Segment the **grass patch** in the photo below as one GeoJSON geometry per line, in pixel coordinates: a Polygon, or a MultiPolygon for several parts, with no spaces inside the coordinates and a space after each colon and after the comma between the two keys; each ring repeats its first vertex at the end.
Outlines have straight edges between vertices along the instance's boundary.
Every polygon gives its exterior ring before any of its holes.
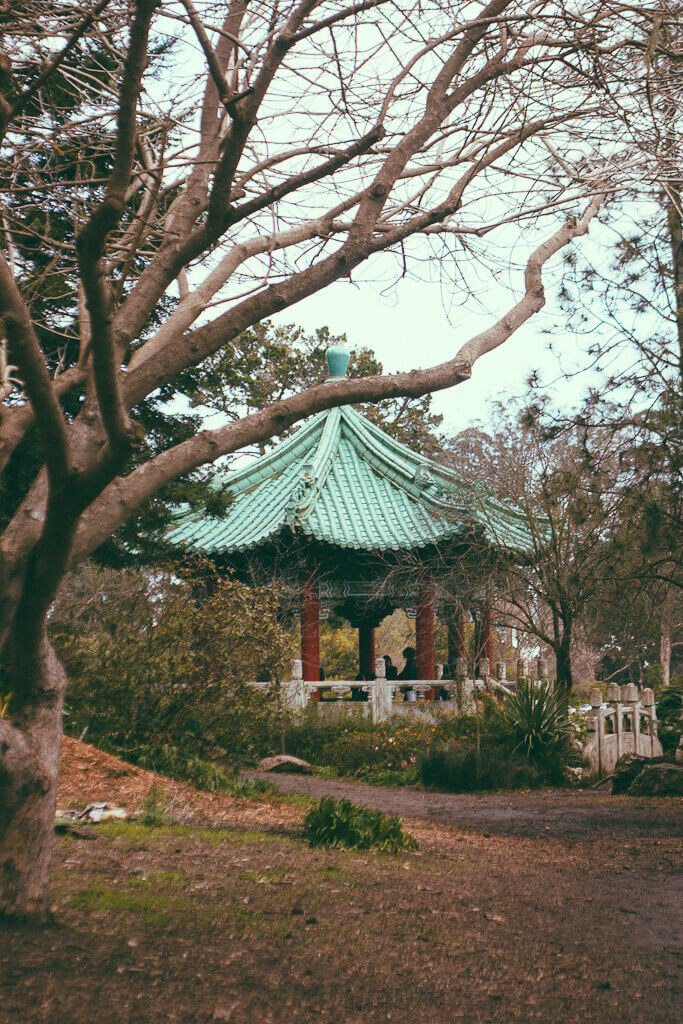
{"type": "Polygon", "coordinates": [[[361,850],[373,848],[386,853],[395,853],[417,849],[417,843],[413,837],[403,830],[401,820],[398,816],[388,817],[381,813],[355,804],[347,799],[336,800],[326,797],[311,809],[304,822],[304,835],[310,846],[341,847],[361,850]]]}
{"type": "Polygon", "coordinates": [[[189,881],[176,871],[151,872],[145,877],[131,879],[118,886],[109,886],[102,883],[97,883],[77,891],[69,899],[69,903],[73,908],[89,912],[133,914],[143,928],[153,930],[186,920],[188,915],[194,913],[194,900],[184,891],[189,881]]]}
{"type": "Polygon", "coordinates": [[[405,769],[370,769],[356,773],[357,778],[367,784],[377,786],[400,787],[417,787],[420,783],[420,774],[417,766],[405,769]]]}
{"type": "Polygon", "coordinates": [[[189,825],[169,824],[158,826],[150,826],[138,821],[111,821],[97,826],[98,834],[111,840],[128,840],[131,844],[164,845],[169,837],[206,841],[213,845],[224,843],[291,842],[293,838],[281,834],[261,831],[244,831],[237,829],[214,829],[189,825]]]}

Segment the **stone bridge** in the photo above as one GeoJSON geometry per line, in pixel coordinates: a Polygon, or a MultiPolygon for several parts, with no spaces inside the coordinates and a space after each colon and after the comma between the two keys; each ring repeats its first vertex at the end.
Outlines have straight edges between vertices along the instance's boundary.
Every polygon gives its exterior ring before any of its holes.
{"type": "Polygon", "coordinates": [[[584,757],[590,767],[591,775],[599,778],[612,772],[619,758],[625,754],[634,754],[649,758],[661,756],[663,752],[657,733],[657,724],[654,693],[651,689],[644,689],[640,695],[635,684],[629,684],[622,689],[617,684],[610,684],[605,703],[599,690],[594,690],[591,695],[591,709],[587,717],[588,738],[584,751],[584,757]]]}

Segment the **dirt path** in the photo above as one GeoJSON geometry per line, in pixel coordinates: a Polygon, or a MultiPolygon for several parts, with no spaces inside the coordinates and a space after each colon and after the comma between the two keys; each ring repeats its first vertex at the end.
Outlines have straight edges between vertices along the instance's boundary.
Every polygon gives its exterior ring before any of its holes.
{"type": "Polygon", "coordinates": [[[479,797],[449,796],[285,776],[275,777],[282,789],[347,796],[409,817],[407,825],[419,842],[418,851],[394,857],[364,851],[310,850],[300,836],[306,806],[210,795],[134,767],[70,740],[64,746],[60,791],[61,807],[107,798],[134,810],[157,784],[176,823],[158,828],[124,821],[97,826],[90,837],[60,836],[51,873],[55,923],[44,929],[0,925],[0,1024],[386,1024],[678,1024],[681,1000],[680,800],[638,801],[589,793],[553,793],[479,797]]]}
{"type": "Polygon", "coordinates": [[[525,837],[551,837],[566,840],[603,836],[646,837],[664,833],[671,838],[683,836],[683,802],[675,799],[640,799],[624,796],[614,796],[594,791],[555,791],[535,793],[495,794],[440,794],[414,789],[375,787],[360,783],[298,775],[251,773],[254,777],[264,777],[275,783],[283,792],[304,794],[317,798],[324,796],[347,797],[368,807],[407,818],[429,820],[460,828],[482,830],[492,834],[525,837]]]}

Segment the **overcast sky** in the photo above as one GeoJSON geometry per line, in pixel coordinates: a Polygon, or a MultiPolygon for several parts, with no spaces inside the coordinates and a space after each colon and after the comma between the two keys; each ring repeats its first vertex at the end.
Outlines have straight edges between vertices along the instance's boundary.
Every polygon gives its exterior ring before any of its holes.
{"type": "MultiPolygon", "coordinates": [[[[516,267],[502,279],[481,281],[468,296],[454,286],[428,281],[402,280],[395,285],[365,281],[357,285],[342,281],[294,306],[274,319],[276,323],[297,323],[309,331],[327,325],[334,334],[346,333],[352,347],[368,346],[375,351],[388,372],[426,366],[452,357],[467,339],[496,321],[522,293],[522,270],[516,267]]],[[[559,260],[545,273],[547,306],[500,348],[476,362],[471,381],[434,395],[434,407],[444,415],[444,428],[457,431],[478,420],[487,421],[490,404],[504,397],[524,395],[529,372],[537,368],[548,383],[558,381],[554,390],[558,401],[564,405],[576,402],[587,386],[588,375],[572,379],[565,372],[587,365],[585,338],[573,333],[554,295],[560,267],[559,260]],[[556,354],[548,352],[550,338],[563,353],[561,367],[556,354]]]]}

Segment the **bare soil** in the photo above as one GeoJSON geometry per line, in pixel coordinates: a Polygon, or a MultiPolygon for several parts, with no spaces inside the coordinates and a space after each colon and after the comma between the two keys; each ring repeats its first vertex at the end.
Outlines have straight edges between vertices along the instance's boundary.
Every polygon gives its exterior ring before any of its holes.
{"type": "Polygon", "coordinates": [[[672,838],[683,838],[683,801],[669,798],[636,798],[623,795],[614,796],[601,790],[570,790],[485,794],[441,794],[414,788],[379,787],[346,780],[276,773],[248,772],[250,778],[267,778],[286,794],[299,794],[318,799],[323,796],[345,797],[374,809],[408,818],[417,818],[470,829],[485,830],[492,834],[529,837],[553,836],[567,842],[601,836],[646,837],[664,831],[672,838]]]}
{"type": "MultiPolygon", "coordinates": [[[[53,875],[54,924],[45,929],[0,928],[0,1020],[1,1024],[131,1022],[330,1022],[334,1024],[494,1022],[669,1024],[680,1019],[680,803],[566,793],[472,798],[434,797],[416,792],[352,790],[357,800],[388,800],[387,810],[410,807],[408,826],[420,843],[419,853],[394,857],[344,851],[310,851],[297,835],[305,807],[209,796],[168,780],[159,780],[181,823],[156,829],[129,822],[95,826],[93,840],[65,836],[59,840],[53,875]]],[[[72,741],[66,743],[60,805],[105,799],[138,808],[156,777],[72,741]]],[[[298,779],[297,784],[336,786],[328,782],[298,779]]]]}

